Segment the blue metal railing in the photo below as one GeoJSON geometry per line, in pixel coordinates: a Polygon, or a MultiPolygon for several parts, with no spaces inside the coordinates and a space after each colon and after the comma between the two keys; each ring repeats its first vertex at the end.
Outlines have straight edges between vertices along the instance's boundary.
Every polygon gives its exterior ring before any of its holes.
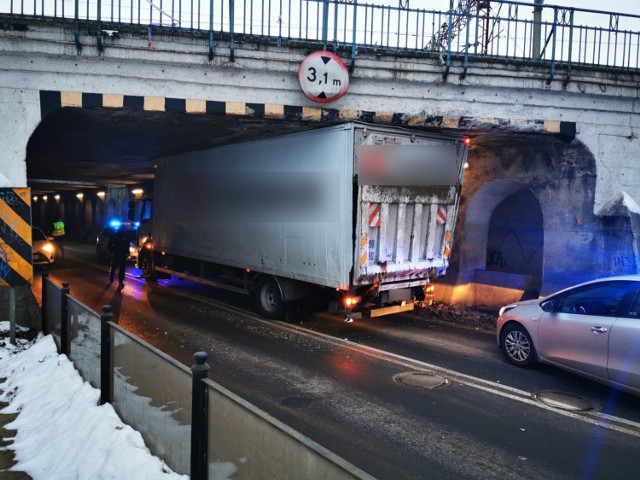
{"type": "Polygon", "coordinates": [[[359,51],[368,50],[416,55],[429,54],[439,56],[447,74],[454,59],[462,60],[465,75],[472,59],[494,58],[515,62],[533,62],[548,65],[550,82],[561,65],[564,69],[565,81],[569,81],[573,65],[634,71],[640,70],[640,16],[627,14],[505,0],[442,0],[444,10],[432,10],[411,7],[411,2],[420,3],[416,0],[370,0],[370,4],[357,0],[0,0],[0,13],[16,17],[42,17],[75,20],[77,26],[81,22],[98,22],[98,28],[107,23],[111,26],[140,25],[149,28],[150,39],[152,30],[172,30],[209,33],[209,57],[213,57],[214,37],[231,37],[231,55],[233,60],[234,38],[240,36],[264,39],[282,44],[289,42],[310,42],[322,47],[351,53],[352,67],[359,51]]]}

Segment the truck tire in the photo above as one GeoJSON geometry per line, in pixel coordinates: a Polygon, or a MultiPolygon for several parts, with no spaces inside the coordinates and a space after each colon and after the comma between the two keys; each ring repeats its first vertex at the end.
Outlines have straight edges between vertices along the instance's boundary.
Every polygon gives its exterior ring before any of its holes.
{"type": "Polygon", "coordinates": [[[259,280],[254,292],[254,298],[256,307],[261,316],[271,319],[282,319],[284,314],[284,300],[281,289],[276,280],[272,277],[265,277],[259,280]]]}
{"type": "Polygon", "coordinates": [[[144,278],[150,281],[155,281],[157,277],[154,269],[153,260],[149,253],[142,253],[142,250],[138,262],[144,278]]]}

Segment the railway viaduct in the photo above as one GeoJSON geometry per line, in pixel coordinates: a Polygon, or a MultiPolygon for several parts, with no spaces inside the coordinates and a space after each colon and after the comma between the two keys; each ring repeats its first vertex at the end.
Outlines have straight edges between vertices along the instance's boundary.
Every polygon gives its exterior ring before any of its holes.
{"type": "Polygon", "coordinates": [[[449,271],[439,279],[435,299],[449,303],[492,307],[526,296],[538,296],[593,277],[640,272],[640,76],[635,69],[559,67],[550,75],[548,62],[511,62],[493,58],[476,58],[471,62],[415,52],[362,49],[354,65],[347,50],[336,50],[350,68],[348,93],[334,102],[319,104],[306,98],[297,79],[300,63],[309,53],[323,48],[315,42],[281,42],[247,36],[242,40],[221,36],[212,50],[206,34],[186,34],[169,30],[150,33],[143,29],[121,26],[116,30],[98,30],[90,22],[79,27],[60,21],[0,15],[0,180],[4,187],[31,187],[34,225],[51,221],[52,207],[42,204],[42,194],[59,192],[66,215],[73,235],[85,239],[103,223],[109,207],[120,210],[129,188],[152,180],[154,159],[164,155],[353,120],[420,130],[436,131],[470,139],[470,150],[449,271]],[[96,191],[107,188],[107,198],[96,197],[96,191]]]}

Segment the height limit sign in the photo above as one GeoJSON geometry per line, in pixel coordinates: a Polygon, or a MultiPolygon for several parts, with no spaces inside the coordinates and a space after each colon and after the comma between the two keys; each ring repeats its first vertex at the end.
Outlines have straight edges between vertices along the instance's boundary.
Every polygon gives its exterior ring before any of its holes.
{"type": "Polygon", "coordinates": [[[349,78],[347,67],[338,56],[330,52],[324,51],[318,51],[309,55],[301,62],[298,73],[300,85],[306,97],[315,102],[322,103],[328,103],[337,100],[345,94],[348,88],[349,78]]]}

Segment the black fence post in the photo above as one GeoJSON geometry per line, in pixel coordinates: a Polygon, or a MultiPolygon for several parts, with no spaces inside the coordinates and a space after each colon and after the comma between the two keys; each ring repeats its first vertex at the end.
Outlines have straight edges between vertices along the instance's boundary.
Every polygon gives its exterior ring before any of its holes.
{"type": "Polygon", "coordinates": [[[113,315],[111,312],[112,308],[109,304],[102,307],[103,312],[100,317],[101,319],[101,343],[100,366],[100,388],[101,392],[100,397],[100,405],[108,403],[111,401],[112,378],[111,369],[111,343],[110,328],[108,324],[112,319],[113,315]]]}
{"type": "Polygon", "coordinates": [[[208,359],[206,352],[198,352],[193,355],[195,363],[191,368],[192,374],[192,410],[191,433],[191,469],[190,476],[191,480],[207,480],[208,472],[208,393],[207,386],[201,381],[207,377],[210,366],[204,362],[208,359]]]}
{"type": "Polygon", "coordinates": [[[63,354],[68,355],[69,351],[69,328],[67,316],[68,310],[68,302],[67,295],[70,293],[69,282],[62,282],[61,299],[61,336],[60,353],[63,354]]]}
{"type": "Polygon", "coordinates": [[[49,276],[48,270],[44,267],[42,274],[42,292],[41,299],[42,297],[41,318],[41,330],[43,333],[43,335],[47,335],[50,332],[47,332],[47,283],[49,276]]]}

